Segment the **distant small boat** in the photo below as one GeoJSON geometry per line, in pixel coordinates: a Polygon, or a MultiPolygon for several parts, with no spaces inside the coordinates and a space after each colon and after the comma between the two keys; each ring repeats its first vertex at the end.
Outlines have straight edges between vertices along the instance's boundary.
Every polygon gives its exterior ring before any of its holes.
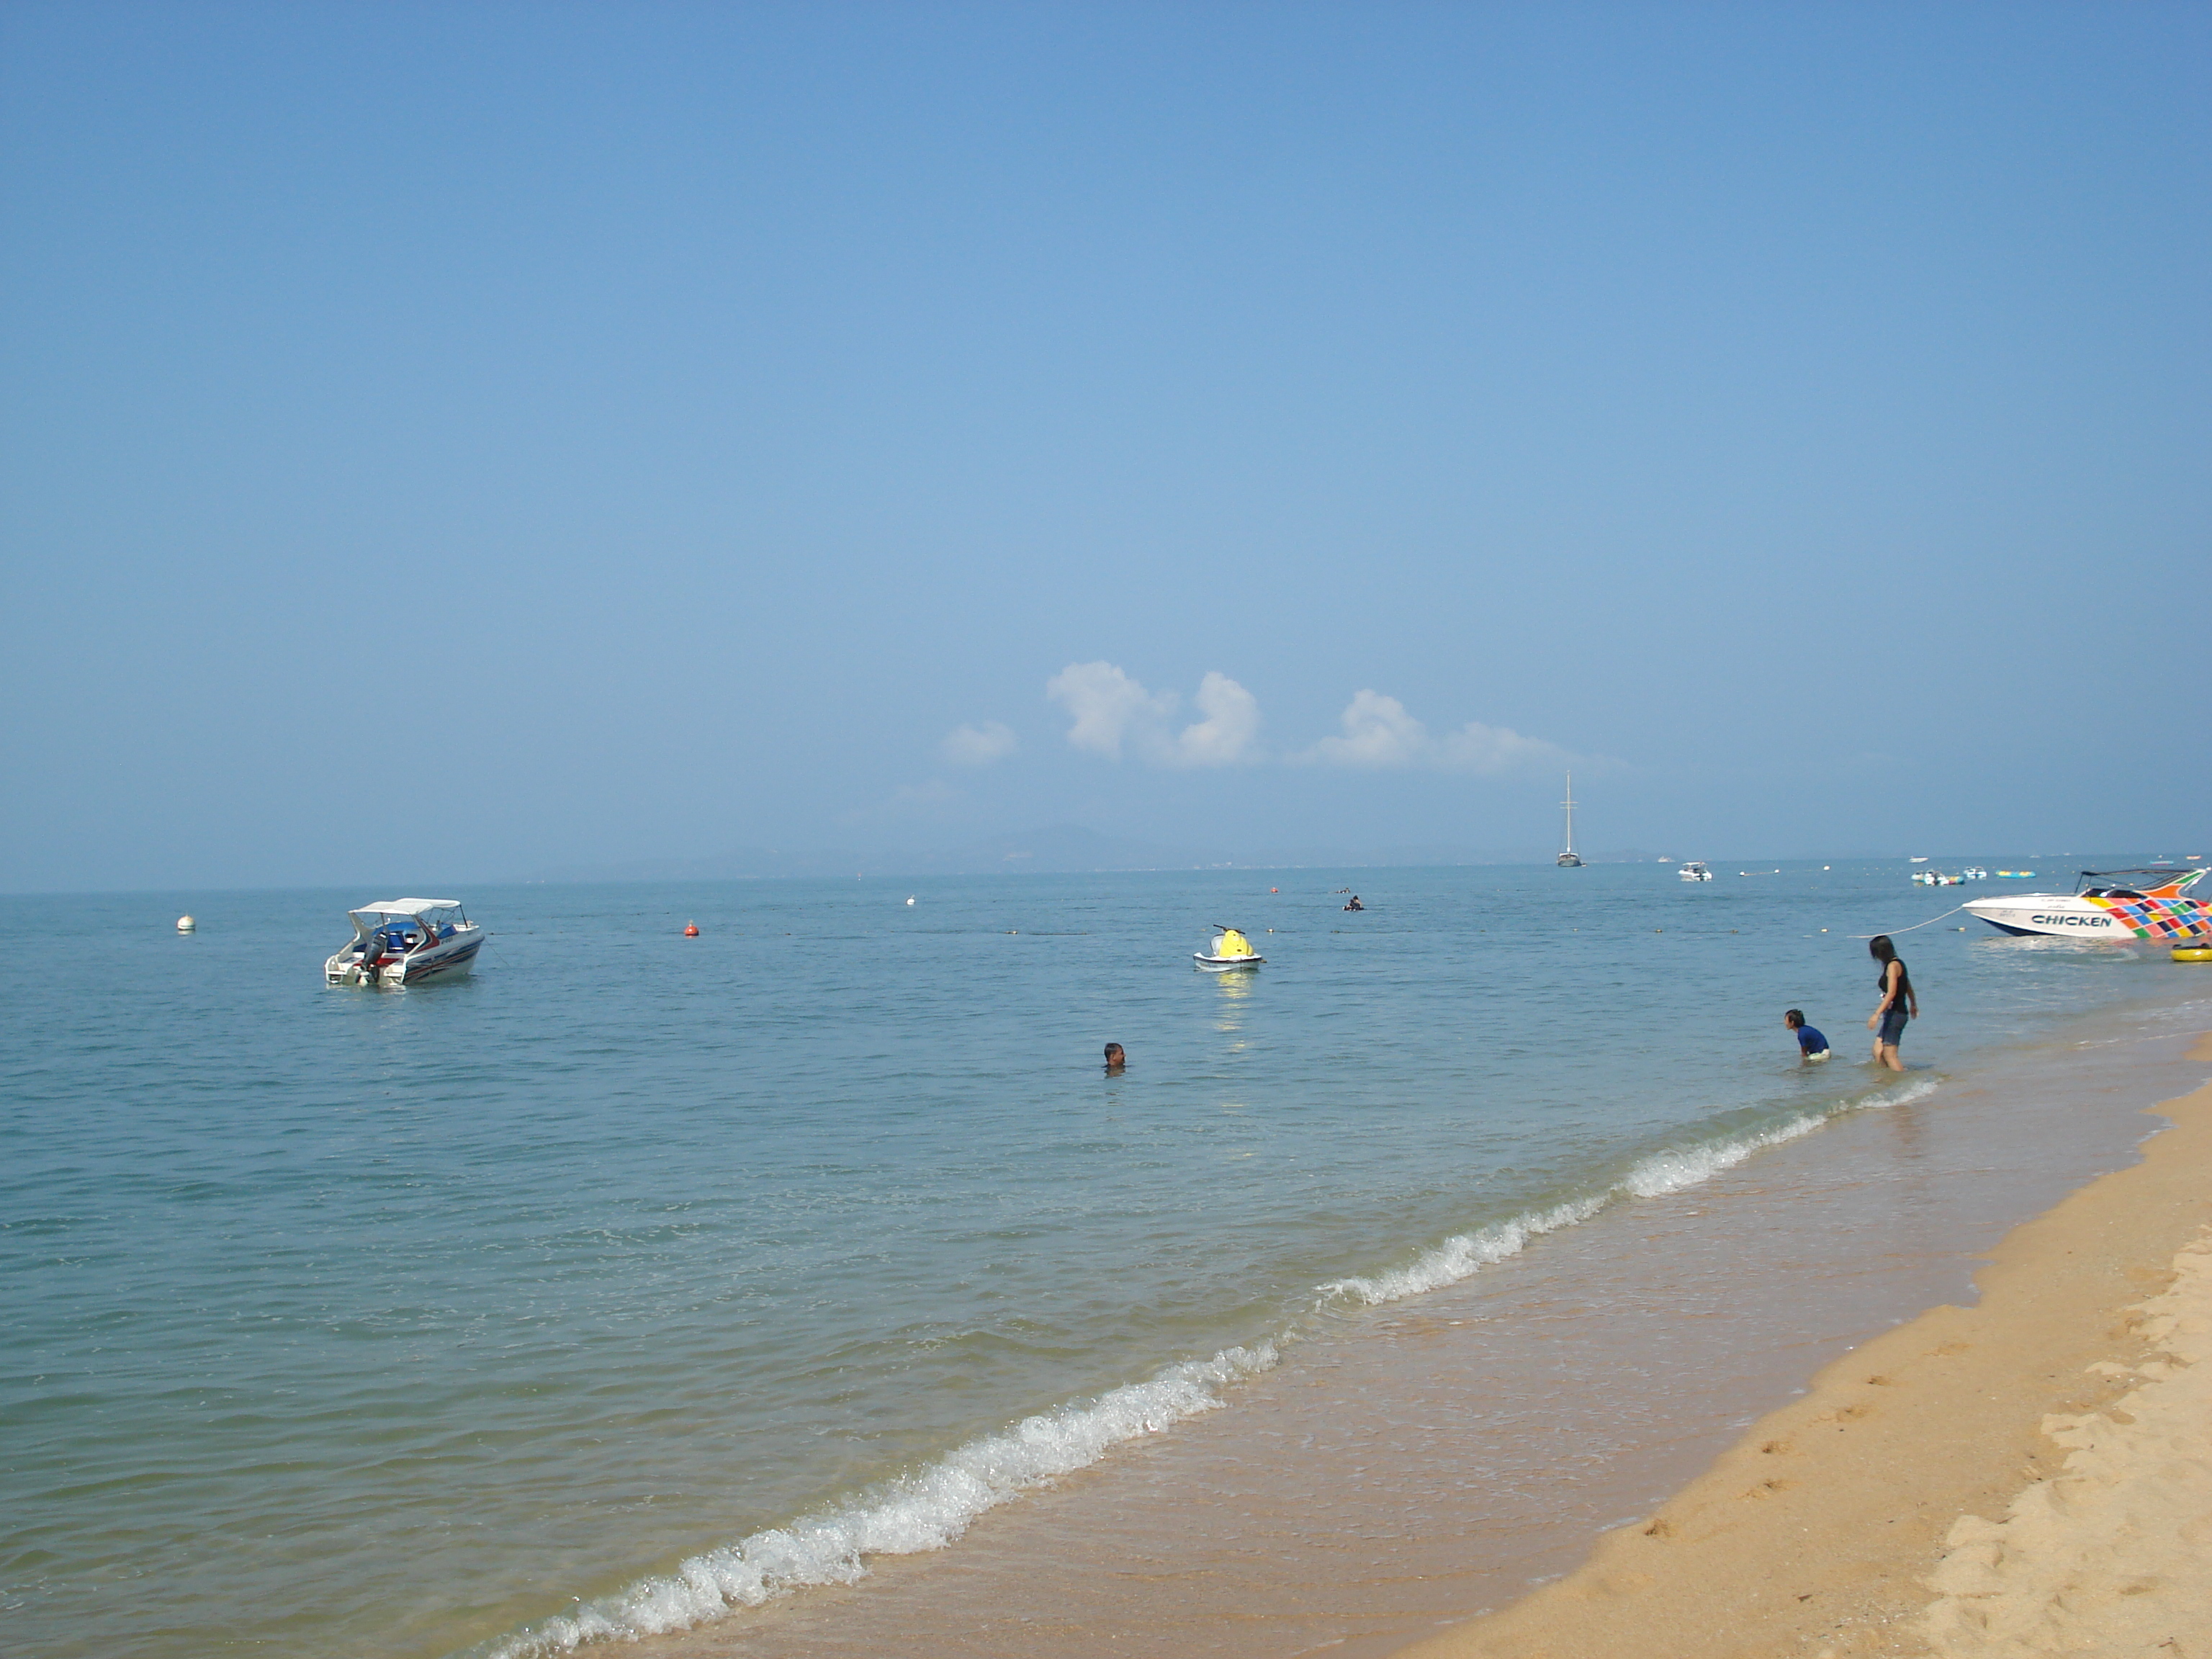
{"type": "Polygon", "coordinates": [[[1714,879],[1712,873],[1704,861],[1691,860],[1685,862],[1678,867],[1676,873],[1680,880],[1693,882],[1709,882],[1714,879]]]}
{"type": "Polygon", "coordinates": [[[1924,856],[1914,856],[1910,858],[1909,861],[1914,864],[1923,864],[1929,861],[1928,858],[1924,856]]]}
{"type": "Polygon", "coordinates": [[[1978,866],[1969,866],[1960,872],[1962,878],[1968,881],[1973,881],[1987,879],[1989,873],[1986,869],[1978,866]]]}
{"type": "Polygon", "coordinates": [[[1258,954],[1240,930],[1223,927],[1212,943],[1212,953],[1194,953],[1194,960],[1198,968],[1206,971],[1218,972],[1257,967],[1266,959],[1258,954]]]}
{"type": "Polygon", "coordinates": [[[1571,792],[1571,771],[1566,774],[1565,799],[1563,803],[1565,815],[1563,849],[1558,855],[1554,863],[1561,868],[1582,867],[1584,862],[1576,851],[1574,842],[1573,811],[1575,805],[1571,792]]]}

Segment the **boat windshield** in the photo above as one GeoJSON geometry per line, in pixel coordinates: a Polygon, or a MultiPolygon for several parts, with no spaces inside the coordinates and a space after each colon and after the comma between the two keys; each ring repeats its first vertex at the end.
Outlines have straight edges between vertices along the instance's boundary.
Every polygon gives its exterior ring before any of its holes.
{"type": "Polygon", "coordinates": [[[2100,872],[2086,871],[2080,872],[2075,892],[2081,896],[2125,899],[2177,896],[2205,873],[2203,867],[2155,866],[2142,868],[2100,872]]]}

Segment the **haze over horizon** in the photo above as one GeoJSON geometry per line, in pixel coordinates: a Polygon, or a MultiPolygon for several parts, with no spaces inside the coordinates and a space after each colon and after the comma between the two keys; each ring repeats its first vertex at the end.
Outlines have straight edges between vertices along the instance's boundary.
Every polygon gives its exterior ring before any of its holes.
{"type": "Polygon", "coordinates": [[[414,868],[453,881],[777,848],[948,848],[1062,824],[1170,848],[1545,848],[1570,765],[1586,846],[1727,856],[2137,846],[2207,854],[2203,669],[2212,14],[2185,5],[1331,7],[92,5],[0,12],[1,593],[9,621],[0,890],[305,885],[414,868]]]}

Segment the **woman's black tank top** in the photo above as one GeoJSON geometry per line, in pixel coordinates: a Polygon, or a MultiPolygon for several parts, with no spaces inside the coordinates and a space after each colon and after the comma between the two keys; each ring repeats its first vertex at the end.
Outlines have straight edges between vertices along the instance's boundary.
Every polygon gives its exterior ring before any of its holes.
{"type": "MultiPolygon", "coordinates": [[[[1903,1006],[1911,989],[1911,979],[1901,957],[1892,958],[1900,971],[1894,1006],[1903,1006]]],[[[1877,982],[1877,990],[1885,994],[1888,994],[1887,964],[1885,964],[1877,982]]]]}

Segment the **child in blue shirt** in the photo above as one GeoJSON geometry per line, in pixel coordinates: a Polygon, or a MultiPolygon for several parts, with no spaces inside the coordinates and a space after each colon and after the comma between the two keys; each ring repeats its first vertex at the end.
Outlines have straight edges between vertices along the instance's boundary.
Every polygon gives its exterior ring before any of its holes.
{"type": "Polygon", "coordinates": [[[1807,1024],[1802,1010],[1791,1009],[1785,1012],[1784,1021],[1786,1026],[1796,1034],[1800,1044],[1801,1062],[1826,1061],[1830,1056],[1829,1045],[1826,1038],[1820,1030],[1807,1024]]]}

